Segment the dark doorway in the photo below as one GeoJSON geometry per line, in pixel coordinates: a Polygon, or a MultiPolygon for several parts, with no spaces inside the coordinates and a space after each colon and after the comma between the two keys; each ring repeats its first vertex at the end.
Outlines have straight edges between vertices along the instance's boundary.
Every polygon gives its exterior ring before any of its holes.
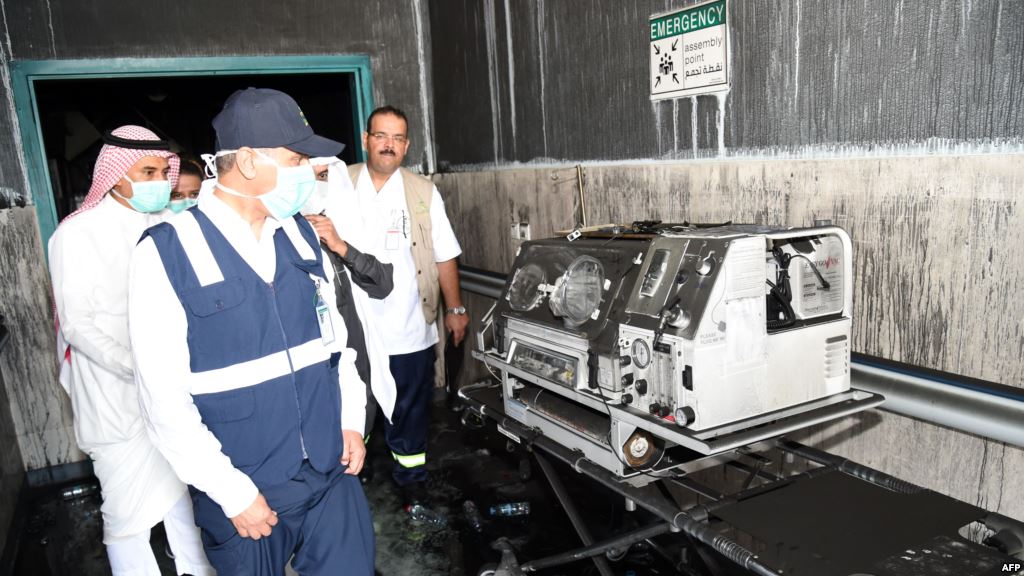
{"type": "Polygon", "coordinates": [[[34,84],[45,153],[50,175],[58,221],[77,207],[83,199],[91,183],[93,167],[101,145],[100,136],[105,131],[126,124],[141,125],[170,140],[175,151],[185,157],[198,158],[199,154],[214,152],[214,133],[210,124],[226,99],[235,90],[251,86],[278,89],[294,97],[317,133],[345,143],[341,158],[349,163],[356,162],[361,144],[356,141],[354,75],[350,73],[320,73],[314,74],[219,75],[89,79],[38,80],[34,84]]]}

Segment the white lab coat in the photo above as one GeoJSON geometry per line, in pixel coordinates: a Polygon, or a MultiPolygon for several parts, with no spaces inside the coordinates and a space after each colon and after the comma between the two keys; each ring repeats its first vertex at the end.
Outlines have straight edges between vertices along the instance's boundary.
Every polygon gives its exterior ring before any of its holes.
{"type": "Polygon", "coordinates": [[[188,490],[148,438],[140,413],[138,394],[134,381],[127,317],[129,264],[132,251],[144,230],[160,221],[158,217],[137,212],[120,204],[108,195],[97,206],[66,221],[59,226],[49,243],[50,268],[61,334],[57,337],[71,345],[71,364],[62,363],[61,380],[72,402],[77,443],[93,460],[95,473],[100,481],[103,497],[104,543],[148,530],[161,520],[188,490]]]}
{"type": "MultiPolygon", "coordinates": [[[[328,190],[317,189],[302,209],[303,214],[323,214],[331,219],[340,237],[359,250],[370,243],[362,224],[362,215],[351,207],[356,194],[344,162],[336,158],[313,159],[313,163],[328,164],[328,190]]],[[[380,330],[375,320],[371,295],[355,284],[347,268],[342,268],[348,278],[348,282],[352,287],[352,298],[367,345],[367,355],[370,360],[370,388],[385,417],[390,422],[398,392],[391,371],[391,361],[380,330]]],[[[366,430],[364,436],[371,433],[366,430]]]]}
{"type": "MultiPolygon", "coordinates": [[[[370,386],[374,397],[390,423],[397,396],[396,384],[390,369],[390,357],[373,311],[370,296],[353,281],[348,269],[344,268],[349,277],[357,312],[362,326],[371,370],[370,386]]],[[[324,197],[310,199],[308,206],[317,206],[303,212],[316,214],[322,210],[327,217],[331,219],[340,236],[360,250],[369,243],[362,221],[362,215],[351,208],[355,193],[344,161],[338,160],[329,164],[328,191],[324,197]]]]}
{"type": "MultiPolygon", "coordinates": [[[[370,387],[374,397],[388,421],[392,423],[392,417],[397,395],[396,383],[390,369],[390,359],[380,333],[375,323],[368,321],[371,317],[370,296],[355,283],[348,269],[342,266],[344,273],[348,275],[358,316],[362,327],[370,366],[370,387]]],[[[329,211],[326,215],[330,217],[329,211]]]]}

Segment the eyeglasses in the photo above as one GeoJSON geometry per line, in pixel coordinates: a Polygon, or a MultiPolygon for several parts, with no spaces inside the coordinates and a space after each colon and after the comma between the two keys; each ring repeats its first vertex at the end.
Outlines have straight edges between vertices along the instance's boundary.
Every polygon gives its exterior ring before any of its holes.
{"type": "Polygon", "coordinates": [[[390,135],[383,132],[374,132],[367,134],[378,143],[382,143],[389,140],[397,144],[406,144],[408,140],[407,135],[399,134],[390,135]]]}

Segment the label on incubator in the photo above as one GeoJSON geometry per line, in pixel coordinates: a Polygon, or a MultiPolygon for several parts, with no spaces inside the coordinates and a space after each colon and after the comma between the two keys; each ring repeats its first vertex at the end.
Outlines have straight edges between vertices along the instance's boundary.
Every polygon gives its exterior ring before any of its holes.
{"type": "Polygon", "coordinates": [[[813,318],[841,312],[844,306],[844,278],[843,245],[841,240],[834,236],[825,236],[820,239],[815,251],[807,256],[814,262],[814,266],[829,285],[828,289],[824,288],[810,263],[802,258],[795,258],[790,267],[793,291],[792,307],[798,318],[813,318]]]}

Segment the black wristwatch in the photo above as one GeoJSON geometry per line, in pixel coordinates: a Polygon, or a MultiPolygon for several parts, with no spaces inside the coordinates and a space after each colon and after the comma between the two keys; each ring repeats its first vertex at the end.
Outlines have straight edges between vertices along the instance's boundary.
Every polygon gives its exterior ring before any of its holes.
{"type": "Polygon", "coordinates": [[[446,308],[446,314],[461,315],[465,315],[467,312],[465,306],[459,306],[453,307],[446,308]]]}

